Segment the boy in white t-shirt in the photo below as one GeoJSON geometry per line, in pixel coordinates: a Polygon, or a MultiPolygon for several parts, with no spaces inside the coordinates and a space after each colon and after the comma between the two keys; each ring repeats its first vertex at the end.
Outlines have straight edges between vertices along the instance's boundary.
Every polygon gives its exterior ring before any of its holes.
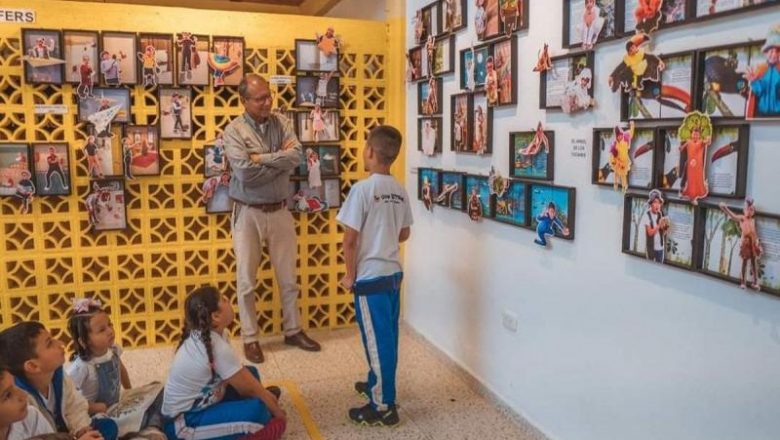
{"type": "Polygon", "coordinates": [[[408,240],[413,220],[408,196],[403,186],[390,175],[390,167],[399,154],[402,138],[397,129],[389,126],[378,126],[370,132],[363,154],[365,166],[371,177],[354,185],[336,219],[345,227],[343,244],[347,273],[341,281],[342,286],[354,292],[356,316],[361,332],[370,369],[367,382],[357,382],[354,389],[369,398],[370,404],[349,410],[349,419],[358,424],[373,426],[389,426],[399,423],[395,402],[395,377],[398,353],[398,330],[402,268],[400,260],[400,243],[408,240]]]}

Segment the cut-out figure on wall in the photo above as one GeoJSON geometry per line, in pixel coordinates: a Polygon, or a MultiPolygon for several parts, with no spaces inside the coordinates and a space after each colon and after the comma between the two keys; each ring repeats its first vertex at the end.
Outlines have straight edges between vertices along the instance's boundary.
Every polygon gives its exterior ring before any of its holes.
{"type": "Polygon", "coordinates": [[[747,269],[749,265],[753,278],[753,282],[751,287],[757,291],[760,291],[759,274],[759,268],[758,263],[763,253],[763,249],[759,240],[755,220],[755,212],[754,199],[747,197],[744,203],[743,215],[739,215],[730,210],[723,202],[719,204],[720,209],[727,215],[730,220],[737,224],[741,234],[740,251],[740,256],[742,260],[740,286],[743,290],[747,288],[747,269]]]}
{"type": "Polygon", "coordinates": [[[24,170],[21,173],[21,179],[16,184],[16,191],[14,196],[22,201],[22,209],[21,214],[26,214],[29,212],[36,190],[34,183],[31,179],[30,171],[24,170]]]}
{"type": "Polygon", "coordinates": [[[645,227],[646,245],[646,258],[659,263],[663,263],[665,259],[666,239],[670,226],[670,221],[663,211],[664,200],[661,191],[654,189],[648,193],[647,209],[640,224],[645,227]]]}
{"type": "Polygon", "coordinates": [[[476,222],[482,219],[483,215],[483,210],[482,205],[478,191],[475,186],[471,191],[468,201],[467,206],[467,211],[470,219],[476,222]]]}
{"type": "Polygon", "coordinates": [[[536,219],[538,223],[536,229],[537,237],[533,242],[541,246],[547,246],[548,242],[548,238],[547,237],[555,235],[556,230],[560,232],[563,236],[569,236],[570,232],[569,228],[564,226],[557,214],[557,209],[554,202],[549,202],[546,210],[539,215],[536,219]]]}
{"type": "Polygon", "coordinates": [[[706,171],[707,150],[711,143],[711,137],[713,131],[711,121],[708,115],[698,112],[692,112],[687,115],[678,131],[678,137],[681,143],[679,148],[681,155],[682,185],[680,195],[696,205],[699,199],[708,197],[709,192],[706,171]]]}
{"type": "Polygon", "coordinates": [[[610,149],[609,165],[611,170],[615,173],[614,185],[614,189],[618,190],[618,184],[620,184],[624,193],[628,190],[628,175],[631,167],[630,149],[635,130],[634,121],[629,121],[629,130],[624,130],[617,125],[614,129],[615,139],[610,149]]]}
{"type": "Polygon", "coordinates": [[[630,38],[625,46],[626,52],[621,62],[613,71],[608,80],[608,84],[614,93],[621,89],[627,92],[634,92],[644,90],[644,81],[657,82],[661,80],[661,73],[665,68],[665,64],[658,56],[646,52],[642,47],[650,41],[650,37],[644,33],[639,33],[630,38]]]}

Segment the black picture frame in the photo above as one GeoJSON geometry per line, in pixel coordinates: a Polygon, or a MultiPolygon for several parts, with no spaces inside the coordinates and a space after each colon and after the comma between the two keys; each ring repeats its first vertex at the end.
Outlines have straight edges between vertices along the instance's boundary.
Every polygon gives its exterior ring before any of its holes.
{"type": "Polygon", "coordinates": [[[423,116],[441,115],[443,112],[443,82],[442,78],[431,77],[428,81],[422,81],[418,83],[418,94],[417,98],[418,104],[418,115],[423,116]],[[426,92],[426,90],[429,90],[431,80],[435,83],[435,92],[436,94],[435,106],[432,110],[427,101],[430,91],[426,92]]]}
{"type": "MultiPolygon", "coordinates": [[[[679,26],[691,23],[693,19],[693,15],[691,11],[690,0],[663,0],[661,10],[661,16],[657,30],[673,28],[679,26]]],[[[621,36],[630,36],[636,34],[636,25],[632,26],[628,25],[629,20],[634,13],[631,2],[635,2],[638,0],[623,0],[623,14],[618,21],[619,31],[621,36]]]]}
{"type": "Polygon", "coordinates": [[[747,65],[752,65],[751,50],[756,50],[760,53],[765,40],[758,40],[704,48],[697,50],[697,70],[700,74],[697,80],[695,91],[697,98],[697,109],[703,113],[708,114],[714,122],[721,120],[747,120],[748,97],[738,92],[740,81],[745,81],[740,71],[738,50],[747,50],[747,65]],[[729,65],[731,61],[715,52],[730,56],[737,55],[738,65],[732,69],[729,65]],[[710,93],[710,83],[711,75],[718,74],[716,92],[710,93]],[[708,54],[712,54],[713,61],[708,61],[708,54]],[[707,66],[708,62],[712,63],[708,70],[707,66]]]}
{"type": "MultiPolygon", "coordinates": [[[[156,44],[163,43],[167,43],[169,47],[167,61],[169,69],[170,79],[161,80],[159,74],[155,86],[171,86],[175,84],[176,77],[175,70],[176,66],[175,53],[175,45],[172,34],[156,33],[151,33],[145,32],[136,34],[138,51],[137,57],[141,54],[145,54],[145,50],[144,43],[148,43],[147,39],[154,40],[156,44]]],[[[137,75],[140,80],[140,84],[146,85],[143,61],[138,63],[138,71],[137,75]]],[[[154,50],[159,50],[156,46],[154,50]]]]}
{"type": "Polygon", "coordinates": [[[22,174],[25,170],[29,175],[29,180],[34,181],[33,164],[34,160],[30,144],[26,142],[0,142],[0,174],[3,180],[0,186],[0,198],[7,197],[15,197],[17,183],[23,177],[22,174]],[[19,154],[23,154],[24,164],[20,159],[19,154]],[[15,179],[10,175],[15,175],[15,179]]]}
{"type": "Polygon", "coordinates": [[[688,113],[698,108],[698,97],[697,88],[700,71],[697,67],[697,58],[695,50],[660,55],[667,68],[661,72],[661,80],[657,82],[644,82],[644,90],[640,92],[640,107],[633,111],[637,107],[632,104],[631,92],[622,91],[620,109],[622,121],[650,121],[661,122],[682,120],[688,113]],[[675,59],[688,58],[690,62],[690,84],[687,90],[682,90],[675,85],[666,85],[665,77],[671,76],[679,78],[679,75],[674,75],[674,70],[669,67],[675,59]],[[650,109],[641,100],[647,100],[653,105],[650,109]],[[684,91],[688,94],[688,103],[685,102],[684,91]],[[637,112],[643,117],[636,117],[637,112]]]}
{"type": "Polygon", "coordinates": [[[339,73],[340,48],[336,48],[335,58],[328,61],[326,68],[322,68],[322,63],[319,59],[319,50],[317,46],[317,40],[313,39],[295,39],[295,50],[296,72],[298,74],[317,73],[315,74],[333,72],[336,77],[339,73]],[[314,51],[316,60],[311,60],[304,62],[303,56],[312,56],[312,51],[314,51]]]}
{"type": "Polygon", "coordinates": [[[490,194],[489,183],[489,178],[483,175],[469,174],[468,173],[464,175],[463,184],[464,182],[463,189],[465,204],[464,202],[465,211],[468,212],[468,203],[471,195],[472,189],[475,184],[479,186],[478,192],[482,206],[482,219],[493,219],[495,215],[493,209],[495,205],[493,201],[494,195],[490,194]]]}
{"type": "Polygon", "coordinates": [[[191,139],[194,134],[192,107],[192,89],[185,87],[179,87],[159,86],[158,91],[159,110],[160,118],[159,123],[160,139],[164,140],[181,139],[191,139]],[[182,120],[184,133],[176,136],[176,121],[172,110],[166,110],[162,107],[168,102],[164,103],[163,98],[166,97],[166,101],[168,100],[167,96],[170,92],[170,100],[175,95],[186,96],[186,102],[185,107],[187,110],[188,116],[187,120],[182,120]],[[168,117],[174,118],[174,122],[165,122],[169,121],[168,117]]]}
{"type": "MultiPolygon", "coordinates": [[[[486,76],[487,72],[486,67],[487,58],[493,55],[492,51],[493,45],[490,43],[484,43],[473,47],[475,57],[484,59],[480,66],[475,65],[474,70],[474,90],[480,90],[484,89],[486,76]]],[[[468,86],[468,77],[467,58],[471,58],[470,54],[472,47],[459,50],[458,62],[460,74],[459,77],[460,90],[469,90],[468,86]]]]}
{"type": "MultiPolygon", "coordinates": [[[[596,84],[595,77],[595,58],[594,51],[579,51],[563,55],[550,58],[554,69],[557,62],[559,64],[565,63],[566,79],[558,78],[551,78],[554,72],[558,75],[563,75],[554,70],[550,70],[545,71],[540,74],[540,85],[539,108],[546,110],[563,110],[562,104],[553,102],[549,102],[548,89],[552,84],[556,90],[560,90],[561,103],[565,96],[565,89],[567,85],[574,81],[579,74],[586,68],[590,69],[591,73],[591,79],[588,94],[592,100],[594,96],[594,89],[596,84]],[[578,70],[571,67],[572,63],[581,66],[584,61],[584,66],[578,70]]],[[[587,109],[577,109],[577,111],[587,111],[593,108],[591,104],[587,109]]],[[[557,69],[563,69],[562,66],[557,69]]]]}
{"type": "Polygon", "coordinates": [[[480,92],[476,92],[472,94],[472,125],[471,129],[472,137],[472,150],[462,152],[467,153],[489,155],[493,153],[493,107],[487,106],[487,96],[485,91],[480,92]],[[480,154],[480,148],[476,145],[479,138],[477,134],[480,122],[477,114],[481,111],[484,113],[484,119],[485,129],[484,138],[485,144],[484,149],[480,154]],[[482,104],[484,101],[484,107],[482,104]]]}
{"type": "Polygon", "coordinates": [[[491,54],[497,74],[498,86],[498,101],[492,107],[516,106],[517,102],[518,76],[517,59],[517,39],[512,37],[492,42],[492,46],[490,50],[491,54]],[[505,91],[506,85],[505,80],[508,76],[510,90],[508,94],[505,91]],[[503,54],[507,54],[510,58],[509,61],[503,61],[503,54]],[[503,62],[499,63],[499,55],[501,55],[503,62]],[[508,71],[503,68],[508,66],[508,71]]]}
{"type": "Polygon", "coordinates": [[[340,112],[335,110],[323,110],[323,119],[329,117],[336,118],[332,125],[335,137],[331,136],[326,139],[314,139],[313,126],[313,121],[310,122],[310,119],[311,111],[297,111],[295,121],[296,132],[299,140],[304,145],[312,144],[337,143],[341,140],[341,123],[340,112]],[[312,124],[311,130],[309,127],[309,123],[312,124]]]}
{"type": "Polygon", "coordinates": [[[320,163],[320,171],[322,179],[342,176],[341,175],[343,167],[341,161],[342,149],[340,145],[336,144],[321,144],[316,145],[306,145],[302,152],[303,158],[301,163],[294,171],[293,179],[304,179],[308,177],[307,152],[310,149],[318,154],[320,163]],[[325,153],[335,154],[335,160],[327,167],[323,164],[326,162],[325,153]]]}
{"type": "Polygon", "coordinates": [[[104,87],[113,87],[138,84],[138,60],[136,56],[138,49],[136,34],[131,32],[115,31],[102,31],[100,35],[100,61],[99,65],[100,85],[104,87]],[[117,59],[120,64],[119,71],[118,82],[111,82],[104,75],[102,66],[103,56],[103,52],[108,52],[109,57],[117,59]],[[106,40],[111,38],[121,38],[131,42],[133,47],[131,51],[120,51],[116,53],[112,53],[107,46],[106,40]],[[130,65],[120,66],[126,59],[132,63],[130,65]],[[128,71],[132,75],[132,79],[123,78],[128,71]],[[121,57],[124,53],[124,58],[121,57]]]}
{"type": "Polygon", "coordinates": [[[30,152],[32,161],[32,172],[36,187],[36,196],[68,196],[72,194],[73,183],[71,178],[70,147],[68,143],[62,142],[36,142],[31,144],[30,152]],[[37,150],[50,149],[55,149],[54,154],[61,158],[57,166],[57,170],[51,170],[51,163],[47,160],[39,160],[38,155],[50,153],[37,150]],[[59,188],[55,190],[49,189],[52,185],[55,171],[59,173],[59,188]],[[39,163],[47,162],[48,169],[39,169],[39,163]]]}
{"type": "Polygon", "coordinates": [[[60,85],[66,83],[64,66],[65,56],[62,33],[61,30],[34,28],[22,28],[22,47],[24,74],[25,83],[30,84],[53,84],[60,85]],[[43,39],[45,54],[40,56],[34,55],[35,51],[33,40],[38,40],[43,39]],[[61,63],[37,66],[33,66],[32,63],[39,59],[46,60],[61,60],[61,63]],[[47,45],[47,38],[49,43],[54,42],[54,53],[50,54],[47,52],[52,49],[47,45]]]}
{"type": "Polygon", "coordinates": [[[433,76],[441,76],[455,73],[456,69],[455,62],[455,36],[450,34],[443,35],[436,39],[435,46],[435,55],[433,76]],[[442,64],[446,58],[446,63],[450,67],[446,68],[437,69],[437,65],[438,55],[441,51],[442,57],[442,64]]]}
{"type": "MultiPolygon", "coordinates": [[[[664,215],[674,219],[669,227],[664,246],[663,261],[658,263],[690,271],[695,271],[699,255],[699,247],[697,241],[698,226],[700,222],[697,208],[689,202],[682,200],[664,197],[664,203],[661,208],[664,215]],[[681,254],[685,257],[682,246],[687,234],[690,234],[690,254],[688,263],[675,260],[671,255],[681,254]],[[675,228],[675,220],[682,218],[682,214],[679,210],[690,211],[691,218],[689,225],[675,228]],[[674,205],[675,215],[669,214],[674,205]]],[[[622,253],[644,259],[650,262],[657,262],[652,259],[647,252],[647,236],[641,232],[641,227],[652,220],[647,216],[648,210],[648,193],[643,193],[630,192],[625,195],[621,247],[622,253]],[[640,245],[643,236],[645,244],[644,251],[640,251],[640,245]]],[[[658,226],[657,222],[651,225],[658,226]]]]}
{"type": "Polygon", "coordinates": [[[77,54],[82,55],[87,52],[87,48],[92,48],[91,53],[86,54],[90,57],[90,67],[92,70],[92,87],[97,86],[100,82],[101,77],[100,72],[100,33],[96,31],[69,29],[62,30],[65,76],[63,82],[73,84],[81,84],[81,79],[79,69],[82,59],[77,54]],[[92,43],[85,46],[80,50],[75,50],[71,53],[69,41],[69,36],[80,36],[78,35],[91,37],[92,43]],[[72,54],[72,57],[68,55],[72,54]]]}
{"type": "MultiPolygon", "coordinates": [[[[294,105],[297,107],[306,107],[313,108],[317,100],[320,99],[317,95],[320,77],[307,75],[305,76],[297,76],[295,86],[296,92],[294,105]],[[313,100],[305,99],[305,95],[301,95],[304,90],[310,93],[313,100]]],[[[340,77],[336,75],[332,75],[328,80],[326,87],[326,97],[325,101],[320,103],[321,108],[326,109],[338,109],[340,105],[340,77]]]]}
{"type": "Polygon", "coordinates": [[[436,168],[421,167],[417,169],[417,199],[422,201],[422,191],[424,179],[427,177],[431,185],[431,198],[434,199],[438,195],[440,184],[441,170],[436,168]]]}
{"type": "MultiPolygon", "coordinates": [[[[573,9],[575,10],[579,9],[578,5],[582,3],[584,9],[585,0],[562,0],[564,13],[563,20],[563,28],[562,45],[564,48],[571,49],[581,47],[585,50],[590,50],[591,48],[585,47],[580,39],[573,39],[571,34],[572,16],[573,9]],[[571,6],[574,1],[579,4],[575,7],[571,6]]],[[[602,43],[618,39],[620,36],[618,25],[618,18],[623,16],[623,1],[614,1],[611,20],[607,14],[603,24],[594,45],[596,46],[602,43]],[[612,29],[608,29],[611,23],[612,29]]],[[[596,6],[601,7],[599,5],[597,0],[596,6]]]]}
{"type": "Polygon", "coordinates": [[[497,222],[528,229],[530,228],[530,201],[529,192],[530,186],[527,182],[517,179],[508,179],[508,186],[505,192],[502,196],[494,195],[491,201],[492,205],[493,219],[497,222]],[[521,209],[521,219],[515,219],[513,214],[517,209],[521,209]],[[519,190],[522,195],[522,200],[517,200],[520,198],[517,192],[519,190]]]}
{"type": "MultiPolygon", "coordinates": [[[[121,220],[122,224],[118,226],[99,226],[100,223],[92,224],[91,231],[94,233],[112,231],[119,231],[127,229],[128,225],[127,204],[127,190],[126,190],[124,178],[120,176],[108,176],[103,178],[95,179],[90,180],[88,196],[92,194],[95,190],[95,186],[102,189],[111,184],[115,184],[121,189],[110,189],[115,193],[109,195],[109,199],[116,197],[121,193],[122,202],[121,200],[122,217],[121,220]]],[[[113,207],[109,212],[115,212],[116,207],[113,207]]],[[[101,215],[98,211],[95,215],[101,215]]],[[[88,202],[85,198],[85,204],[88,202]]]]}
{"type": "MultiPolygon", "coordinates": [[[[441,36],[443,33],[441,10],[442,12],[440,1],[436,0],[424,6],[422,9],[424,19],[428,14],[428,24],[426,36],[423,38],[427,39],[427,37],[432,35],[435,38],[441,36]]],[[[424,44],[424,41],[420,42],[424,44]]]]}
{"type": "Polygon", "coordinates": [[[484,13],[480,14],[479,10],[475,10],[474,19],[474,27],[477,38],[480,41],[489,41],[503,35],[503,29],[502,22],[499,10],[499,0],[484,0],[484,13]],[[484,33],[481,34],[478,30],[477,22],[481,19],[484,20],[484,33]]]}
{"type": "Polygon", "coordinates": [[[780,6],[780,2],[776,0],[768,0],[767,2],[758,4],[744,6],[740,6],[736,8],[712,14],[700,15],[696,0],[691,0],[691,9],[690,14],[693,21],[700,22],[723,17],[727,17],[774,6],[780,6]]]}
{"type": "Polygon", "coordinates": [[[561,194],[565,195],[566,201],[566,208],[564,226],[569,227],[569,235],[565,236],[556,232],[555,238],[560,238],[571,241],[575,240],[576,224],[576,188],[572,187],[555,185],[547,183],[537,182],[530,182],[528,185],[528,203],[529,227],[533,230],[537,229],[537,222],[535,213],[546,208],[547,204],[551,201],[555,203],[557,212],[560,213],[562,205],[557,195],[561,194]],[[540,199],[535,195],[538,194],[545,190],[551,190],[556,192],[557,194],[551,197],[544,197],[540,199]]]}
{"type": "MultiPolygon", "coordinates": [[[[723,214],[718,205],[711,203],[700,203],[698,209],[699,213],[700,225],[697,231],[697,240],[699,251],[696,268],[698,272],[708,276],[737,285],[741,283],[740,274],[741,268],[738,264],[738,260],[741,259],[741,231],[735,224],[733,228],[724,228],[724,222],[731,221],[723,214]],[[721,237],[720,247],[729,246],[727,253],[728,257],[724,268],[718,257],[714,264],[717,270],[709,264],[709,260],[713,255],[721,256],[717,247],[713,253],[713,245],[717,243],[716,237],[721,237]],[[721,214],[711,217],[709,213],[714,211],[721,214]],[[714,226],[710,226],[710,219],[714,222],[714,226]],[[731,276],[732,271],[737,272],[731,276]],[[724,269],[728,272],[723,273],[724,269]]],[[[756,211],[755,218],[759,241],[764,246],[764,257],[766,253],[766,239],[762,240],[762,225],[766,222],[780,224],[780,215],[764,213],[756,211]]],[[[759,278],[760,291],[774,295],[780,296],[780,286],[775,287],[762,284],[759,278]]],[[[752,272],[748,264],[746,274],[746,288],[755,291],[751,285],[753,280],[752,272]]],[[[727,205],[736,215],[743,215],[743,206],[737,207],[727,205]]],[[[762,258],[758,258],[759,274],[766,271],[766,264],[761,264],[762,258]]]]}
{"type": "MultiPolygon", "coordinates": [[[[127,124],[123,126],[123,138],[127,138],[131,136],[135,138],[135,132],[141,134],[141,132],[152,133],[155,143],[154,147],[157,148],[152,152],[156,155],[156,159],[153,157],[147,159],[153,160],[152,164],[156,164],[156,168],[152,168],[151,170],[142,170],[136,169],[137,165],[132,164],[130,165],[133,177],[146,176],[160,176],[163,168],[163,157],[161,153],[161,131],[159,125],[141,125],[127,124]]],[[[141,146],[141,155],[144,155],[145,146],[141,146]]],[[[148,149],[146,154],[148,157],[148,149]]]]}
{"type": "MultiPolygon", "coordinates": [[[[313,190],[308,187],[308,180],[296,180],[296,193],[302,191],[309,196],[315,195],[322,201],[327,202],[328,206],[327,210],[339,209],[344,201],[344,197],[342,189],[342,179],[337,176],[328,177],[322,176],[322,186],[313,190]],[[334,202],[334,197],[329,197],[327,196],[332,195],[337,192],[338,194],[334,202]]],[[[301,212],[294,208],[292,209],[296,212],[301,212]]]]}
{"type": "Polygon", "coordinates": [[[127,123],[131,122],[131,97],[129,88],[118,87],[95,87],[92,91],[92,96],[85,99],[79,99],[77,109],[77,117],[79,122],[89,122],[88,117],[99,110],[91,111],[90,107],[94,107],[94,103],[105,97],[106,95],[120,97],[122,101],[122,110],[114,117],[109,126],[118,123],[127,123]]]}
{"type": "Polygon", "coordinates": [[[424,117],[418,119],[417,135],[418,141],[418,150],[429,156],[443,153],[443,118],[439,117],[424,117]],[[426,140],[423,132],[426,124],[426,121],[435,126],[431,127],[435,130],[434,148],[431,154],[425,153],[425,149],[423,144],[426,140]]]}
{"type": "Polygon", "coordinates": [[[529,18],[530,2],[532,0],[517,0],[518,4],[518,11],[519,17],[516,22],[514,30],[507,32],[506,22],[503,20],[501,7],[503,2],[508,0],[499,0],[499,14],[500,28],[503,35],[510,37],[518,32],[528,30],[530,26],[529,18]]]}
{"type": "Polygon", "coordinates": [[[228,160],[224,152],[224,146],[216,142],[210,142],[202,145],[203,157],[203,178],[209,178],[219,176],[229,170],[228,160]],[[218,162],[214,161],[212,152],[212,159],[213,167],[209,162],[209,152],[214,149],[219,150],[218,155],[221,159],[221,169],[218,162]]]}
{"type": "MultiPolygon", "coordinates": [[[[736,199],[743,199],[746,194],[749,148],[749,140],[750,126],[746,124],[713,124],[713,144],[707,148],[707,158],[705,167],[706,177],[709,182],[709,191],[708,198],[713,197],[736,199]],[[718,160],[729,159],[729,163],[733,164],[733,192],[717,190],[718,186],[712,182],[725,182],[728,175],[728,169],[722,174],[714,174],[712,163],[713,159],[718,160]],[[728,157],[736,153],[736,159],[728,157]],[[736,139],[729,141],[735,135],[736,139]]],[[[674,150],[680,146],[671,140],[676,137],[678,126],[666,126],[657,128],[656,181],[657,187],[667,193],[679,196],[681,189],[681,156],[679,152],[674,150]],[[669,168],[667,161],[679,163],[676,167],[669,168]]]]}
{"type": "Polygon", "coordinates": [[[473,98],[471,93],[466,92],[451,95],[450,118],[451,123],[450,128],[450,151],[461,152],[468,152],[468,148],[472,145],[473,135],[473,98]],[[456,110],[464,106],[465,114],[463,114],[460,123],[456,124],[456,110]],[[460,128],[461,136],[457,136],[456,129],[460,128]],[[462,139],[463,146],[458,145],[458,139],[462,139]]]}
{"type": "Polygon", "coordinates": [[[468,7],[467,0],[451,0],[453,4],[457,4],[460,11],[460,23],[450,27],[446,19],[446,12],[448,9],[445,5],[449,0],[440,0],[440,7],[442,19],[442,32],[447,33],[454,33],[468,27],[468,7]]]}
{"type": "MultiPolygon", "coordinates": [[[[228,197],[229,189],[229,180],[228,184],[218,183],[211,197],[205,204],[205,210],[207,214],[228,214],[232,212],[233,204],[234,202],[228,197]]],[[[216,177],[212,177],[209,179],[221,179],[217,176],[216,177]]],[[[228,179],[230,178],[228,174],[228,179]]]]}
{"type": "Polygon", "coordinates": [[[229,80],[222,80],[222,84],[218,84],[217,78],[215,74],[215,71],[211,65],[209,67],[209,72],[211,79],[212,86],[216,88],[226,86],[238,86],[243,78],[246,70],[246,60],[245,56],[246,42],[244,37],[238,36],[215,35],[211,37],[210,45],[212,53],[218,53],[217,45],[221,43],[240,43],[240,51],[236,51],[236,53],[241,59],[237,67],[229,71],[226,76],[229,77],[229,80]]]}
{"type": "Polygon", "coordinates": [[[111,136],[101,136],[96,132],[96,128],[91,124],[85,125],[87,137],[82,144],[77,146],[78,154],[76,159],[87,163],[87,175],[91,178],[96,178],[124,176],[122,141],[124,137],[124,124],[118,123],[112,123],[110,126],[110,132],[111,136]],[[86,148],[91,136],[95,137],[94,141],[97,148],[97,169],[91,166],[89,159],[86,153],[86,148]],[[97,170],[97,175],[93,172],[97,170]]]}
{"type": "MultiPolygon", "coordinates": [[[[630,155],[632,164],[628,176],[628,188],[635,190],[649,190],[656,187],[656,167],[657,131],[651,127],[636,127],[634,135],[631,140],[630,155]],[[637,154],[641,156],[647,155],[643,161],[644,166],[638,167],[637,154]],[[650,135],[650,139],[646,142],[637,145],[638,140],[650,135]],[[641,185],[636,183],[639,178],[647,184],[641,185]],[[643,137],[639,138],[641,133],[643,137]]],[[[611,145],[607,145],[606,140],[602,133],[611,132],[614,137],[614,128],[593,128],[592,173],[591,180],[594,185],[606,187],[615,187],[614,175],[611,182],[608,177],[613,174],[608,164],[601,158],[607,158],[610,153],[611,145]]],[[[616,187],[621,188],[619,182],[616,187]]]]}
{"type": "Polygon", "coordinates": [[[440,206],[446,207],[458,211],[465,211],[465,203],[464,180],[465,173],[457,171],[450,171],[442,170],[440,173],[440,185],[439,187],[440,193],[437,198],[441,197],[442,194],[446,185],[457,184],[458,186],[449,197],[443,198],[439,200],[434,199],[434,202],[440,206]]]}
{"type": "Polygon", "coordinates": [[[409,67],[411,71],[410,78],[412,82],[427,80],[428,76],[427,71],[427,64],[423,62],[423,55],[424,47],[420,46],[416,46],[408,50],[407,54],[409,67]]]}
{"type": "Polygon", "coordinates": [[[522,161],[518,156],[516,143],[522,140],[535,138],[536,130],[530,131],[517,131],[509,133],[509,177],[512,178],[529,180],[550,181],[554,181],[555,132],[550,130],[544,130],[544,133],[549,143],[549,152],[541,147],[538,153],[533,158],[543,155],[539,164],[544,163],[544,169],[542,174],[538,173],[524,173],[520,171],[534,165],[523,167],[528,161],[522,161]]]}
{"type": "MultiPolygon", "coordinates": [[[[174,75],[176,79],[176,85],[181,86],[209,86],[211,75],[210,69],[208,65],[207,58],[211,49],[211,40],[209,35],[191,33],[191,36],[195,38],[194,48],[197,53],[200,61],[200,65],[205,69],[205,76],[200,80],[189,78],[183,72],[183,62],[184,58],[183,49],[179,44],[180,39],[183,33],[176,33],[174,36],[175,68],[174,75]],[[199,49],[198,46],[205,43],[205,50],[199,49]],[[204,51],[204,54],[199,53],[204,51]]],[[[192,59],[189,64],[192,68],[192,59]]]]}

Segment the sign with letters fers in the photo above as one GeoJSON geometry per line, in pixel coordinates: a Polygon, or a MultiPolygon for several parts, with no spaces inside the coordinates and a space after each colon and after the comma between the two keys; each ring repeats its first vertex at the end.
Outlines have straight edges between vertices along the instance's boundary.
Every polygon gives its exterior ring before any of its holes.
{"type": "Polygon", "coordinates": [[[28,9],[22,9],[0,8],[0,23],[34,23],[36,20],[36,14],[34,10],[28,9]]]}

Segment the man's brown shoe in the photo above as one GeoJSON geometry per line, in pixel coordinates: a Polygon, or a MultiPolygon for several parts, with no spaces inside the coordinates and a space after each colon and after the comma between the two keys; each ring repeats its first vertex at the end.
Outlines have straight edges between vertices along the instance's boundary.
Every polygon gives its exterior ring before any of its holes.
{"type": "Polygon", "coordinates": [[[308,337],[303,330],[291,336],[285,336],[284,340],[285,344],[290,345],[296,346],[306,351],[316,352],[321,350],[320,344],[308,337]]]}
{"type": "Polygon", "coordinates": [[[254,342],[246,343],[244,345],[244,353],[247,360],[253,363],[258,364],[264,362],[264,356],[261,348],[259,342],[255,341],[254,342]]]}

